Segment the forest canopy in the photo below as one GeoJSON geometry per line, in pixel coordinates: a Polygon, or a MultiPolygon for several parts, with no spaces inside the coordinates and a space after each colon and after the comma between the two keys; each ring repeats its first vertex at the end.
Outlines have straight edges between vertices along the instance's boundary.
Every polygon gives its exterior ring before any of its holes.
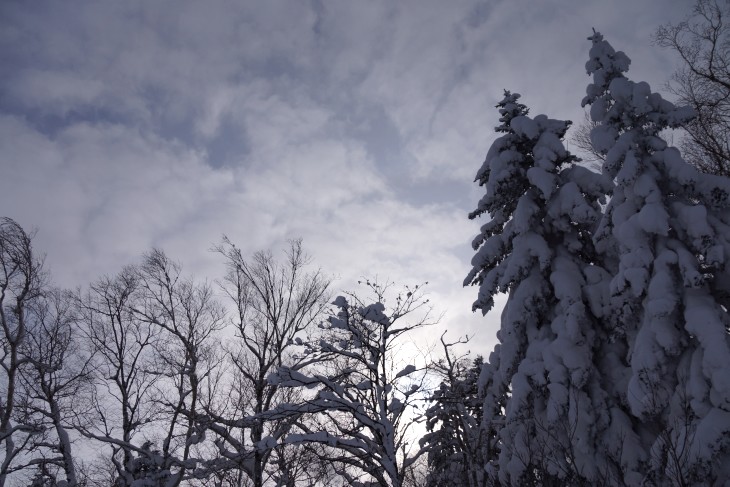
{"type": "Polygon", "coordinates": [[[227,237],[213,246],[223,272],[215,280],[195,278],[162,249],[151,249],[137,260],[74,290],[57,287],[34,243],[35,233],[8,217],[0,218],[0,485],[79,486],[413,486],[722,485],[730,480],[730,192],[727,103],[730,86],[730,40],[725,22],[729,4],[699,0],[687,21],[660,27],[654,35],[658,45],[678,53],[683,63],[668,86],[671,100],[629,76],[631,59],[594,30],[586,42],[588,86],[574,101],[587,110],[587,122],[576,131],[571,122],[531,113],[527,97],[506,89],[494,113],[496,135],[474,179],[483,195],[467,218],[481,222],[463,284],[476,291],[472,311],[483,314],[501,312],[496,347],[473,354],[462,352],[469,339],[449,336],[434,312],[426,284],[400,284],[368,277],[335,290],[335,282],[307,253],[301,239],[291,240],[281,254],[267,249],[249,255],[227,237]],[[415,337],[428,334],[431,347],[413,354],[415,337]],[[497,310],[496,297],[507,299],[503,309],[497,310]]]}

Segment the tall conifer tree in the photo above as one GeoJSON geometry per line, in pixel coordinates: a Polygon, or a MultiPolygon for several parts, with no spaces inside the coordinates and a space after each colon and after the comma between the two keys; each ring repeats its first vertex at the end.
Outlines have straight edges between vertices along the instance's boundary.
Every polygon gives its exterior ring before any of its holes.
{"type": "Polygon", "coordinates": [[[615,181],[615,187],[595,240],[612,274],[610,285],[613,336],[626,344],[625,367],[611,378],[620,396],[615,399],[629,405],[636,434],[641,440],[639,449],[625,453],[626,468],[636,474],[628,483],[649,482],[659,485],[709,485],[730,479],[730,374],[726,371],[730,360],[730,345],[728,305],[730,277],[727,261],[730,256],[730,179],[699,173],[660,137],[663,129],[683,126],[693,117],[691,110],[678,108],[652,91],[646,82],[635,83],[624,76],[630,63],[626,55],[613,49],[598,32],[593,34],[587,70],[593,79],[582,104],[591,104],[591,118],[599,124],[591,133],[592,146],[606,156],[602,173],[615,181]]]}
{"type": "Polygon", "coordinates": [[[610,420],[600,373],[596,370],[600,346],[605,340],[597,316],[604,312],[600,287],[606,273],[596,264],[591,234],[600,217],[600,200],[609,188],[605,179],[574,163],[578,160],[565,149],[561,141],[571,122],[548,119],[545,115],[529,118],[526,107],[517,102],[519,95],[507,92],[499,107],[502,124],[496,130],[503,133],[492,145],[476,179],[487,191],[470,218],[486,213],[491,217],[473,243],[476,253],[472,261],[473,269],[464,282],[481,287],[474,308],[486,313],[494,304],[493,296],[501,291],[509,294],[498,335],[499,341],[482,376],[485,390],[484,425],[488,432],[498,431],[500,453],[498,461],[490,460],[486,470],[504,485],[536,485],[592,483],[596,478],[606,478],[614,469],[602,452],[610,420]],[[496,405],[505,401],[504,416],[496,405]]]}

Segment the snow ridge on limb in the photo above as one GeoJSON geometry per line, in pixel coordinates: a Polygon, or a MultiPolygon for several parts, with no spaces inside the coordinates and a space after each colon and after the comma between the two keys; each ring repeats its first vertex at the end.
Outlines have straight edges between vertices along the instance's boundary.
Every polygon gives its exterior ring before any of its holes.
{"type": "Polygon", "coordinates": [[[586,70],[593,78],[582,105],[591,104],[591,118],[599,124],[590,135],[595,148],[606,155],[602,173],[615,181],[615,188],[594,240],[611,272],[610,303],[614,339],[626,348],[625,365],[615,372],[614,384],[626,386],[615,398],[630,408],[634,433],[642,440],[635,451],[624,450],[625,483],[632,485],[648,482],[660,485],[672,480],[688,484],[710,484],[730,478],[730,376],[726,373],[730,357],[728,302],[729,209],[730,179],[701,173],[684,161],[676,149],[668,146],[659,133],[666,128],[681,127],[694,117],[692,109],[676,107],[651,90],[648,84],[627,79],[628,57],[612,48],[599,33],[594,33],[586,70]]]}
{"type": "MultiPolygon", "coordinates": [[[[425,399],[426,370],[411,363],[400,363],[396,355],[401,335],[430,324],[428,300],[424,298],[421,286],[408,287],[388,305],[386,297],[389,286],[367,281],[367,285],[374,296],[374,302],[364,302],[355,294],[337,297],[334,301],[335,311],[322,326],[324,335],[318,342],[302,341],[305,352],[314,361],[325,366],[320,369],[294,369],[282,366],[269,377],[269,383],[286,388],[306,386],[315,390],[314,396],[301,403],[281,405],[276,414],[315,415],[322,420],[317,428],[299,424],[300,432],[289,434],[285,440],[287,444],[318,443],[338,451],[337,460],[352,466],[363,478],[374,479],[378,485],[400,487],[408,470],[419,457],[427,452],[427,446],[415,447],[409,442],[408,430],[420,419],[414,414],[416,404],[425,399]]],[[[363,480],[354,478],[348,481],[353,485],[363,480]]]]}
{"type": "Polygon", "coordinates": [[[498,432],[499,461],[489,460],[488,475],[506,485],[554,482],[570,483],[591,482],[615,467],[603,459],[604,440],[601,436],[610,420],[604,402],[606,397],[597,368],[599,344],[606,340],[597,321],[604,309],[600,288],[606,274],[596,263],[591,233],[602,215],[599,203],[612,186],[608,180],[574,163],[579,160],[567,151],[561,142],[571,122],[550,119],[543,114],[531,119],[525,106],[517,103],[518,96],[505,91],[505,98],[499,103],[502,124],[496,130],[505,133],[494,142],[476,179],[487,190],[472,218],[488,212],[492,218],[474,241],[475,254],[465,284],[480,285],[479,296],[473,307],[485,313],[494,305],[493,296],[500,292],[510,293],[498,335],[499,343],[482,372],[482,387],[485,398],[483,428],[488,432],[498,432]],[[504,412],[494,404],[504,404],[504,412]]]}

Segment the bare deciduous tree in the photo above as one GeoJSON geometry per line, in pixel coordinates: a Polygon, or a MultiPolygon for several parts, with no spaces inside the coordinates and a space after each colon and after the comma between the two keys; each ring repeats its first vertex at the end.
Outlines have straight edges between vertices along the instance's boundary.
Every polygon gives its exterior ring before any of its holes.
{"type": "Polygon", "coordinates": [[[154,401],[155,387],[161,376],[156,372],[155,347],[161,339],[161,329],[143,321],[133,311],[140,287],[140,276],[134,267],[125,267],[117,276],[100,278],[91,285],[87,293],[77,297],[77,304],[84,329],[85,337],[94,351],[95,386],[89,399],[92,414],[77,417],[76,427],[85,436],[107,446],[111,453],[107,460],[114,464],[117,476],[122,485],[130,485],[134,479],[134,474],[130,471],[141,444],[133,442],[142,429],[153,423],[158,412],[154,401]]]}
{"type": "Polygon", "coordinates": [[[598,124],[592,121],[588,113],[584,113],[584,120],[580,123],[572,128],[570,132],[569,140],[577,149],[584,161],[588,162],[589,167],[600,172],[600,167],[605,159],[605,155],[596,150],[592,144],[590,135],[593,128],[595,128],[598,124]]]}
{"type": "Polygon", "coordinates": [[[115,485],[127,486],[141,480],[167,487],[177,486],[196,473],[204,450],[198,447],[206,439],[196,420],[211,393],[211,378],[217,380],[219,358],[217,333],[224,327],[225,311],[215,298],[211,286],[182,276],[182,268],[158,249],[145,255],[141,264],[127,267],[116,277],[98,280],[85,297],[78,299],[78,305],[86,325],[86,337],[97,354],[95,361],[98,369],[96,389],[92,397],[93,410],[91,415],[77,421],[78,428],[87,437],[109,447],[112,451],[109,460],[115,465],[115,485]]]}
{"type": "Polygon", "coordinates": [[[59,289],[50,289],[34,301],[29,310],[29,320],[24,350],[29,364],[21,380],[27,401],[24,405],[29,416],[35,417],[44,430],[44,435],[38,435],[39,441],[33,441],[32,446],[39,454],[39,475],[55,468],[63,476],[68,487],[75,487],[79,484],[76,464],[72,446],[74,442],[71,421],[74,415],[84,407],[83,397],[88,395],[91,384],[91,364],[93,356],[81,339],[71,297],[59,289]]]}
{"type": "Polygon", "coordinates": [[[326,358],[326,366],[304,372],[282,366],[270,380],[283,387],[317,388],[316,396],[301,403],[281,406],[282,412],[319,414],[322,426],[316,429],[299,423],[303,433],[292,434],[284,440],[289,443],[321,443],[340,452],[329,459],[351,468],[338,471],[351,485],[377,485],[402,487],[411,466],[427,451],[424,447],[419,447],[411,436],[411,429],[420,419],[415,406],[425,399],[426,369],[405,361],[399,354],[405,337],[414,331],[430,324],[429,307],[418,286],[406,289],[397,295],[389,310],[385,306],[388,286],[367,282],[375,301],[369,305],[353,294],[348,299],[340,295],[333,303],[339,310],[336,315],[329,317],[328,336],[323,340],[303,342],[304,354],[316,362],[326,358]],[[408,322],[403,318],[423,310],[421,318],[408,322]]]}
{"type": "Polygon", "coordinates": [[[219,360],[219,332],[225,325],[225,310],[215,299],[211,286],[207,283],[197,283],[191,278],[182,278],[181,266],[170,259],[161,250],[154,250],[145,256],[142,265],[137,268],[140,292],[132,312],[142,322],[160,331],[159,340],[155,342],[156,379],[154,400],[158,414],[155,425],[159,432],[156,436],[161,449],[153,455],[160,460],[155,462],[166,487],[178,486],[197,466],[199,459],[194,457],[195,447],[204,440],[204,434],[195,422],[195,417],[203,410],[203,402],[210,388],[210,379],[214,378],[219,360]]]}
{"type": "Polygon", "coordinates": [[[693,14],[683,22],[663,25],[655,32],[655,40],[661,46],[671,49],[679,55],[684,64],[674,73],[668,88],[677,98],[678,103],[691,106],[697,113],[697,117],[684,128],[687,136],[680,144],[685,159],[703,171],[719,175],[730,176],[730,28],[727,23],[727,17],[730,12],[730,4],[724,0],[698,0],[694,7],[693,14]]]}
{"type": "Polygon", "coordinates": [[[20,397],[19,383],[23,368],[28,365],[28,359],[23,350],[28,330],[28,319],[29,307],[41,294],[45,284],[45,277],[42,260],[35,255],[32,246],[32,234],[28,234],[12,219],[3,217],[0,221],[0,396],[0,442],[3,448],[3,455],[0,461],[0,487],[4,486],[9,474],[28,465],[15,463],[32,440],[32,436],[41,432],[41,428],[17,408],[18,403],[26,398],[20,397]]]}
{"type": "Polygon", "coordinates": [[[330,282],[320,270],[308,271],[309,259],[304,252],[300,240],[292,241],[284,262],[278,262],[270,252],[256,252],[251,260],[245,259],[239,248],[226,238],[215,250],[225,257],[228,270],[222,287],[234,305],[235,315],[231,324],[235,332],[235,340],[227,348],[228,361],[232,377],[227,401],[207,409],[207,425],[217,437],[220,458],[210,466],[216,470],[233,469],[248,478],[255,487],[262,487],[268,475],[266,465],[280,463],[281,448],[275,448],[277,442],[288,433],[294,421],[292,417],[266,418],[263,414],[282,402],[292,402],[298,392],[290,389],[283,390],[267,381],[267,376],[281,366],[297,367],[297,360],[290,352],[296,337],[304,334],[321,319],[326,303],[330,282]]]}

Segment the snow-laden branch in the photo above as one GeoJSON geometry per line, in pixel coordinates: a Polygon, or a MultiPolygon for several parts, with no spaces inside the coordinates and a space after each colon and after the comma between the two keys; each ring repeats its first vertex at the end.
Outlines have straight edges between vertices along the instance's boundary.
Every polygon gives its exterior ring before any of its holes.
{"type": "Polygon", "coordinates": [[[333,303],[336,310],[322,326],[326,335],[317,342],[300,342],[314,356],[326,354],[330,359],[327,367],[314,369],[310,371],[282,367],[269,377],[269,382],[280,387],[304,387],[317,390],[312,398],[298,404],[282,405],[278,408],[279,414],[289,410],[294,414],[325,414],[333,431],[322,429],[291,434],[284,440],[288,443],[318,443],[344,451],[358,459],[360,467],[371,473],[374,466],[383,470],[389,485],[401,486],[405,471],[426,449],[420,448],[413,452],[406,451],[405,431],[417,419],[412,408],[414,395],[423,394],[425,369],[407,363],[396,370],[393,353],[399,336],[429,324],[427,312],[416,321],[402,323],[427,303],[417,286],[397,296],[393,307],[386,307],[386,288],[367,282],[376,297],[375,302],[365,304],[355,295],[337,297],[333,303]]]}

